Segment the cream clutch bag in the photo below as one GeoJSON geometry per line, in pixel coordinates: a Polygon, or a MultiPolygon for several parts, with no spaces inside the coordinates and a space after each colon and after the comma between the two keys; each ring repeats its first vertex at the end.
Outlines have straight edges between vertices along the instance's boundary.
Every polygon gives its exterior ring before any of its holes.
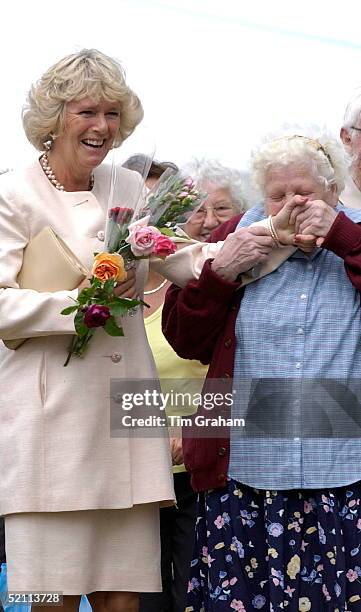
{"type": "MultiPolygon", "coordinates": [[[[55,232],[51,227],[47,226],[40,231],[28,244],[24,250],[23,263],[17,279],[20,289],[30,289],[41,292],[53,292],[61,290],[71,290],[77,287],[88,274],[88,270],[74,254],[67,245],[55,232]]],[[[16,339],[3,341],[7,348],[14,350],[24,343],[26,339],[16,339]]]]}

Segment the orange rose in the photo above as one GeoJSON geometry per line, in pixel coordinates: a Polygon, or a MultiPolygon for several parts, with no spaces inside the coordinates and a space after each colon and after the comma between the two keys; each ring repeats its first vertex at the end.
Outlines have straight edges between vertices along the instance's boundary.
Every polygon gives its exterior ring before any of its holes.
{"type": "Polygon", "coordinates": [[[91,274],[101,281],[104,282],[111,279],[121,282],[125,281],[127,277],[127,273],[124,267],[124,260],[122,256],[116,253],[110,254],[105,252],[96,255],[93,264],[91,274]]]}

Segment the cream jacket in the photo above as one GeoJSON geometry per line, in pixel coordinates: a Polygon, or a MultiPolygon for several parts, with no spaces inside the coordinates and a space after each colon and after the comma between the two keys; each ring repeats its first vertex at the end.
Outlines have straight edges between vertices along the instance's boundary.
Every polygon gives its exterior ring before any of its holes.
{"type": "MultiPolygon", "coordinates": [[[[122,318],[125,338],[113,338],[98,330],[84,359],[73,358],[67,367],[63,365],[70,339],[74,332],[73,317],[59,315],[62,309],[72,304],[71,297],[76,297],[78,290],[43,293],[19,289],[16,281],[22,262],[23,248],[46,225],[52,226],[85,265],[91,266],[93,252],[103,250],[103,233],[110,186],[110,168],[104,164],[95,170],[95,185],[92,192],[60,192],[51,185],[36,159],[32,165],[23,170],[2,175],[0,181],[0,339],[31,338],[16,351],[8,350],[1,342],[0,355],[0,514],[32,512],[125,508],[136,504],[174,499],[168,437],[165,429],[152,438],[110,437],[110,379],[156,378],[155,367],[144,329],[142,312],[122,318]]],[[[119,168],[114,204],[131,206],[142,187],[138,173],[119,168]]],[[[138,263],[137,277],[138,291],[142,292],[147,272],[147,262],[138,263]]]]}

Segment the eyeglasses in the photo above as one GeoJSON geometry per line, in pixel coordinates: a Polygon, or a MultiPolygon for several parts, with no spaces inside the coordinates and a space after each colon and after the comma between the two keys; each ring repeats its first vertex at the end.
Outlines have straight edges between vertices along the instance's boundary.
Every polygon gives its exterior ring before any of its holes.
{"type": "Polygon", "coordinates": [[[350,126],[350,130],[351,129],[361,132],[361,128],[356,127],[354,126],[350,126]]]}
{"type": "Polygon", "coordinates": [[[216,218],[220,220],[226,220],[232,216],[234,211],[232,203],[226,204],[220,204],[215,207],[209,206],[205,208],[201,208],[192,214],[189,220],[191,222],[202,222],[206,217],[208,211],[211,210],[216,218]]]}

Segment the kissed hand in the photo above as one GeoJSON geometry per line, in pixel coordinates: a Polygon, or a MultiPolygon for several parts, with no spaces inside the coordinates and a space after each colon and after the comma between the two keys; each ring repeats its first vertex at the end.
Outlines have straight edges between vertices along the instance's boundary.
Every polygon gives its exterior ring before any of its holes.
{"type": "Polygon", "coordinates": [[[331,227],[337,215],[337,213],[332,206],[321,200],[309,200],[305,197],[296,195],[289,200],[277,215],[272,218],[273,222],[281,243],[295,246],[305,252],[311,252],[317,247],[321,247],[327,234],[331,227]]]}
{"type": "Polygon", "coordinates": [[[272,221],[281,245],[294,245],[295,231],[294,220],[293,222],[290,215],[294,216],[296,211],[301,212],[307,201],[307,198],[299,195],[295,195],[286,202],[286,203],[276,215],[272,216],[272,221]]]}
{"type": "Polygon", "coordinates": [[[333,207],[322,200],[313,200],[306,203],[301,211],[294,210],[291,214],[290,220],[295,224],[295,242],[312,236],[316,237],[316,246],[320,246],[323,244],[324,240],[335,220],[338,214],[333,207]]]}

